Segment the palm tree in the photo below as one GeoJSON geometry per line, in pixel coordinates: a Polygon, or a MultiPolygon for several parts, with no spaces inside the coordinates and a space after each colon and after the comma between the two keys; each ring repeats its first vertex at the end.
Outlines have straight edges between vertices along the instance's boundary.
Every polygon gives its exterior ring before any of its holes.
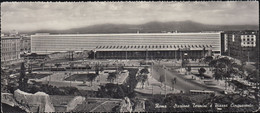
{"type": "Polygon", "coordinates": [[[55,65],[56,67],[57,72],[58,71],[58,67],[62,66],[60,65],[62,64],[56,63],[55,65]]]}
{"type": "Polygon", "coordinates": [[[96,74],[91,73],[87,75],[88,77],[88,81],[92,82],[91,83],[91,87],[92,85],[92,83],[98,75],[96,74]]]}
{"type": "Polygon", "coordinates": [[[172,88],[173,91],[174,87],[174,86],[176,82],[176,78],[175,78],[171,80],[172,88]]]}

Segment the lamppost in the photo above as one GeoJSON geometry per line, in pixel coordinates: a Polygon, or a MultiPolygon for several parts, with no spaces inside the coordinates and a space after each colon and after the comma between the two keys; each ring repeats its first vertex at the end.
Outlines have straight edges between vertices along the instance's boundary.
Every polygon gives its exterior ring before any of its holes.
{"type": "Polygon", "coordinates": [[[249,50],[248,52],[248,63],[249,61],[249,50]]]}
{"type": "Polygon", "coordinates": [[[176,51],[178,50],[175,50],[175,63],[177,61],[176,56],[176,51]]]}
{"type": "Polygon", "coordinates": [[[163,66],[164,70],[164,74],[165,78],[164,76],[165,81],[164,79],[165,85],[165,98],[166,96],[167,91],[166,86],[166,68],[164,64],[163,66]]]}
{"type": "Polygon", "coordinates": [[[153,84],[152,86],[152,96],[153,94],[153,84]]]}
{"type": "Polygon", "coordinates": [[[126,61],[127,59],[127,47],[126,49],[126,61]]]}
{"type": "Polygon", "coordinates": [[[95,56],[96,50],[95,49],[93,50],[94,54],[94,59],[95,61],[95,56]]]}
{"type": "MultiPolygon", "coordinates": [[[[71,84],[72,80],[70,80],[70,86],[71,88],[71,84]]],[[[71,74],[72,73],[69,73],[69,77],[71,74]]]]}
{"type": "Polygon", "coordinates": [[[148,54],[148,50],[146,48],[146,64],[147,66],[148,54]]]}

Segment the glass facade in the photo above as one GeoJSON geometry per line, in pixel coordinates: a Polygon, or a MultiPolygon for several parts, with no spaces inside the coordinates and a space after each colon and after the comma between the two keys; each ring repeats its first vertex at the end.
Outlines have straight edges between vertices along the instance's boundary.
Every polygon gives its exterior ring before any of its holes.
{"type": "Polygon", "coordinates": [[[128,45],[132,44],[142,49],[141,45],[147,45],[149,48],[149,45],[153,46],[166,45],[203,45],[207,44],[212,46],[212,51],[218,53],[220,53],[221,49],[221,33],[217,32],[218,33],[157,33],[135,34],[71,34],[51,35],[47,34],[32,35],[31,38],[31,49],[32,53],[43,54],[47,54],[55,52],[76,51],[91,50],[95,49],[97,46],[101,46],[106,45],[113,46],[128,45]]]}

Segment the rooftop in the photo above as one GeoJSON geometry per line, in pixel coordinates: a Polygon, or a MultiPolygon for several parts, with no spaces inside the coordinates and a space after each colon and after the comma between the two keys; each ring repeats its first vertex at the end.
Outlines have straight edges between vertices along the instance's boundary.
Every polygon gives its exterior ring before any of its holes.
{"type": "Polygon", "coordinates": [[[121,35],[125,36],[129,35],[128,36],[132,35],[139,36],[139,35],[143,36],[148,35],[146,36],[153,35],[161,35],[159,36],[164,35],[168,36],[171,35],[194,35],[198,34],[196,35],[206,34],[204,35],[209,34],[219,34],[222,32],[192,32],[192,33],[191,32],[187,33],[126,33],[110,34],[57,34],[41,33],[37,33],[34,35],[31,36],[123,36],[121,35]]]}
{"type": "Polygon", "coordinates": [[[170,50],[187,49],[193,50],[197,49],[201,49],[199,50],[206,48],[204,49],[208,49],[212,48],[212,45],[123,45],[125,46],[121,45],[105,45],[103,46],[96,46],[95,50],[99,51],[106,50],[121,50],[125,51],[136,50],[159,50],[161,49],[166,50],[170,50]]]}

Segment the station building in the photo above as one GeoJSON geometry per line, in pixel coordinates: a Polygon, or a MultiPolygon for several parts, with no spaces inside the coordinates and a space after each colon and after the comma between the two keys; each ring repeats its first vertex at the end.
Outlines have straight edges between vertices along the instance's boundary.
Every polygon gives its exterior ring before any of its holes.
{"type": "Polygon", "coordinates": [[[152,59],[156,58],[177,59],[187,58],[190,59],[196,59],[201,58],[205,56],[212,55],[221,55],[224,48],[220,46],[223,42],[222,33],[220,32],[211,32],[203,33],[199,32],[197,33],[136,33],[114,34],[36,34],[31,36],[31,49],[32,53],[43,54],[49,54],[55,52],[80,51],[89,50],[94,52],[95,58],[100,59],[142,59],[147,58],[152,59]]]}

